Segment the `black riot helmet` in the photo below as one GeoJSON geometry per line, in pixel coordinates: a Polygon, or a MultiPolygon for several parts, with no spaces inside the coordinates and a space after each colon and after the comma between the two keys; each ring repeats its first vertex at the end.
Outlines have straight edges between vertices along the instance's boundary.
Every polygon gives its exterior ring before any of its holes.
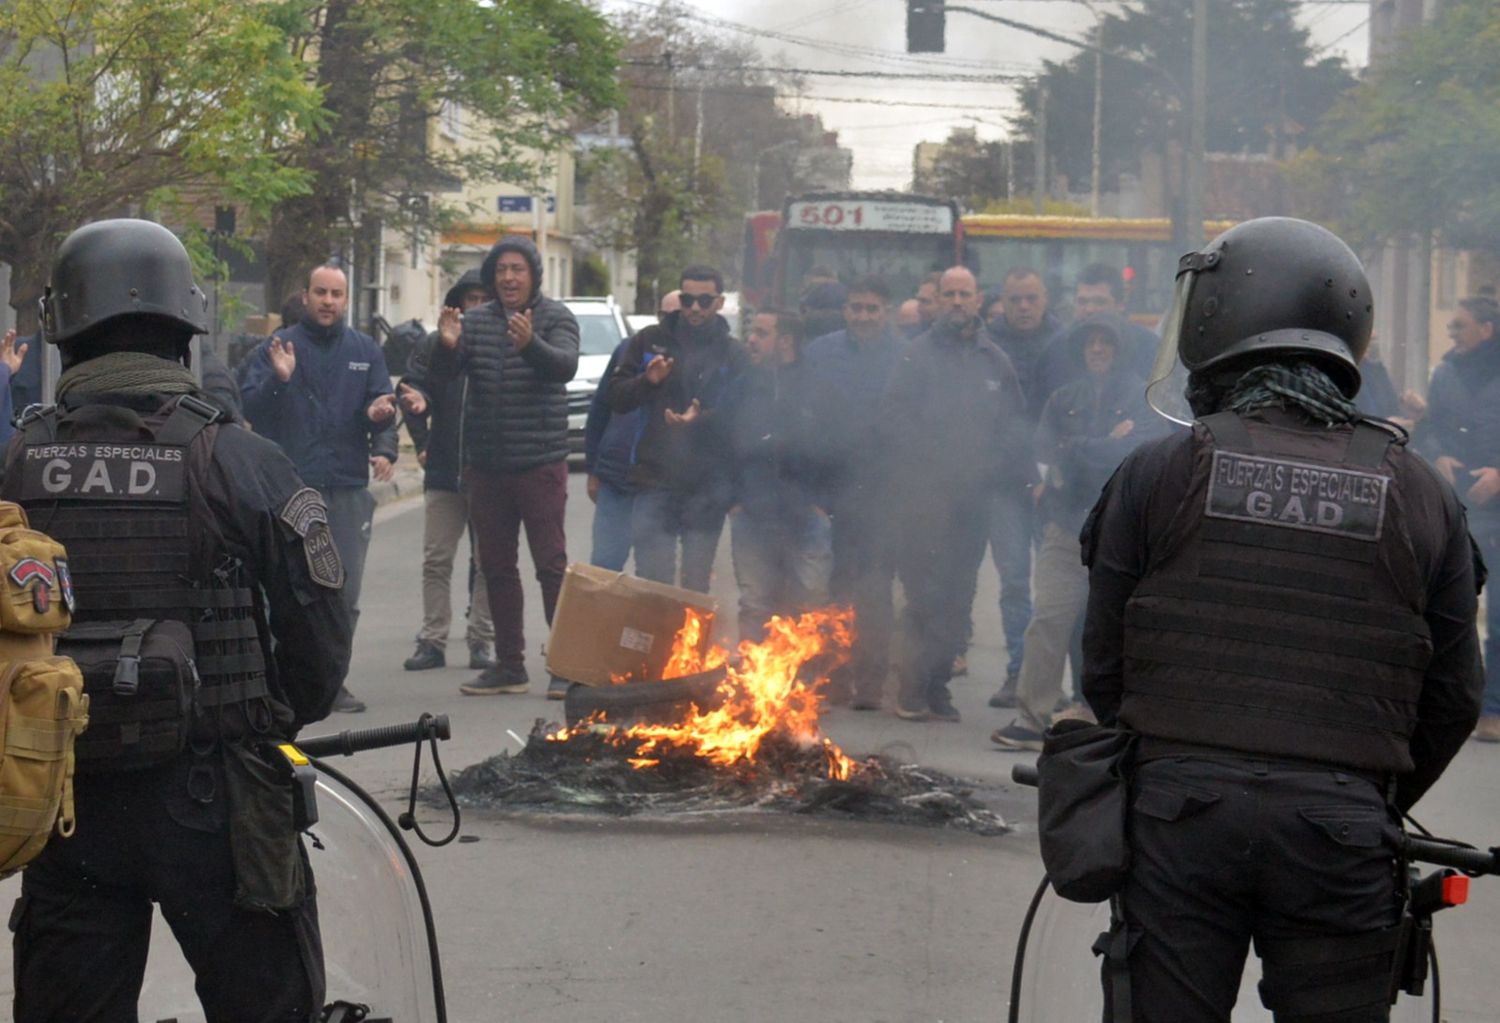
{"type": "Polygon", "coordinates": [[[185,330],[188,335],[208,333],[206,297],[193,281],[190,257],[181,242],[166,227],[141,219],[113,219],[88,224],[69,234],[57,251],[50,281],[40,302],[43,339],[63,346],[121,316],[148,316],[185,330]]]}
{"type": "Polygon", "coordinates": [[[1260,363],[1292,355],[1318,364],[1350,399],[1360,390],[1359,362],[1369,347],[1373,323],[1373,296],[1363,268],[1353,251],[1337,236],[1319,225],[1294,218],[1268,217],[1243,222],[1218,236],[1201,250],[1181,257],[1174,305],[1163,328],[1163,340],[1153,377],[1150,400],[1161,412],[1179,418],[1157,401],[1173,402],[1171,377],[1182,378],[1177,363],[1188,373],[1241,372],[1260,363]]]}

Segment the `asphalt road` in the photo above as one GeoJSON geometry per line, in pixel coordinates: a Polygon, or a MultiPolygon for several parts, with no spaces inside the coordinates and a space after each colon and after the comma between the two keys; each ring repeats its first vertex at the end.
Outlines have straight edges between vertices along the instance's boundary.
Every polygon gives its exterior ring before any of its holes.
{"type": "MultiPolygon", "coordinates": [[[[826,730],[851,755],[884,752],[990,784],[1000,792],[998,808],[1016,830],[998,839],[930,829],[750,813],[683,819],[626,820],[465,811],[462,842],[416,852],[433,902],[451,1021],[831,1021],[898,1023],[1004,1020],[1017,929],[1040,874],[1030,792],[1008,783],[1010,766],[1023,756],[994,749],[987,736],[1009,716],[983,706],[1003,672],[995,572],[988,563],[980,580],[970,676],[954,685],[962,724],[906,723],[887,713],[828,712],[826,730]]],[[[350,685],[371,707],[362,715],[340,715],[308,732],[409,722],[423,711],[450,714],[455,736],[441,748],[445,767],[460,768],[517,745],[537,718],[560,719],[561,704],[543,699],[545,630],[535,583],[526,564],[529,695],[465,698],[457,688],[472,673],[461,665],[416,674],[401,670],[420,618],[421,499],[387,503],[377,514],[350,685]]],[[[330,849],[315,852],[334,997],[376,982],[379,996],[405,988],[420,944],[401,922],[403,871],[377,846],[362,860],[331,821],[330,849]]],[[[1445,1020],[1500,1020],[1494,949],[1500,936],[1500,880],[1475,881],[1470,905],[1438,917],[1445,1020]]],[[[1098,983],[1088,947],[1099,928],[1087,911],[1047,900],[1031,953],[1040,992],[1022,1019],[1085,1020],[1098,983]]],[[[1500,842],[1500,747],[1469,746],[1419,811],[1432,831],[1485,843],[1500,842]]],[[[159,919],[142,1019],[198,1019],[179,963],[159,919]]],[[[405,809],[411,751],[378,751],[335,762],[394,814],[405,809]]],[[[592,508],[576,475],[571,481],[567,528],[573,560],[586,560],[592,508]]],[[[726,539],[716,565],[713,592],[732,613],[734,589],[726,539]]],[[[436,836],[448,831],[442,808],[423,805],[418,816],[436,836]]],[[[1248,980],[1236,1021],[1265,1018],[1248,980]]],[[[9,971],[0,971],[0,1004],[8,1003],[9,971]]],[[[19,881],[0,883],[0,899],[14,895],[19,881]]]]}

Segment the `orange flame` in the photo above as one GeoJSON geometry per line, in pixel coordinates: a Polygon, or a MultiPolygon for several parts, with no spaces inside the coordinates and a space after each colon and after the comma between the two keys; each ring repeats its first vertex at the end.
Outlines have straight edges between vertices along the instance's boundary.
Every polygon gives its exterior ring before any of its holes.
{"type": "MultiPolygon", "coordinates": [[[[755,762],[763,741],[774,734],[789,736],[801,744],[822,746],[830,778],[847,780],[857,765],[818,729],[819,686],[827,681],[827,673],[845,661],[854,638],[852,610],[830,609],[806,612],[795,619],[774,616],[767,625],[765,641],[740,643],[738,663],[729,663],[727,651],[717,645],[704,649],[712,617],[687,608],[683,628],[677,633],[664,677],[670,679],[725,667],[725,680],[717,687],[724,703],[708,712],[693,705],[680,721],[670,724],[638,724],[615,731],[614,739],[633,748],[630,764],[639,769],[657,765],[662,751],[680,749],[723,766],[755,762]],[[821,675],[811,680],[801,677],[804,668],[818,658],[821,675]]],[[[596,724],[592,721],[550,735],[550,741],[564,741],[596,724]]]]}

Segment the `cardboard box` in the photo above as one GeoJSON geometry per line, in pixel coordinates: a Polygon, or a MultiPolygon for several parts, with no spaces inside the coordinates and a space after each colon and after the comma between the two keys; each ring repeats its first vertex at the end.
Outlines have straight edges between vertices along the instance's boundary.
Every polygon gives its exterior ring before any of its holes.
{"type": "Polygon", "coordinates": [[[588,685],[610,685],[613,676],[631,676],[633,680],[658,680],[670,655],[672,644],[689,607],[712,614],[717,612],[717,603],[711,596],[583,564],[572,564],[567,569],[557,605],[548,646],[547,666],[552,675],[588,685]]]}

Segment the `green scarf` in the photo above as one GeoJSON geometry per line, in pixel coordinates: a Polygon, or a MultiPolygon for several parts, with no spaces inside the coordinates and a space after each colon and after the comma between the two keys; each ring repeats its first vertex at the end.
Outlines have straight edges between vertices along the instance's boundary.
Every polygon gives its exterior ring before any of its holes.
{"type": "Polygon", "coordinates": [[[1243,413],[1266,406],[1297,407],[1315,421],[1330,425],[1353,422],[1360,418],[1360,413],[1354,402],[1348,399],[1325,373],[1310,362],[1298,361],[1287,365],[1276,363],[1259,366],[1247,372],[1236,381],[1223,405],[1224,409],[1243,413]]]}
{"type": "Polygon", "coordinates": [[[197,392],[200,388],[191,371],[177,362],[146,353],[125,351],[105,354],[75,365],[62,374],[56,386],[56,398],[60,400],[68,393],[160,394],[169,395],[197,392]]]}

